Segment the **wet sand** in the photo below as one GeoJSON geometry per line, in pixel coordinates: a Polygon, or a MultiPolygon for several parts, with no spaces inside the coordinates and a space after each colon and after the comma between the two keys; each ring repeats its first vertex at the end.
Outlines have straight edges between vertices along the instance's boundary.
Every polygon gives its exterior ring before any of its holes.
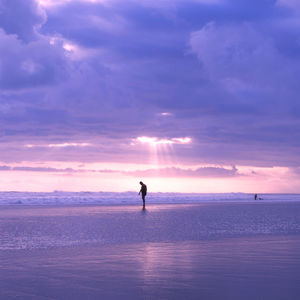
{"type": "Polygon", "coordinates": [[[300,203],[274,203],[232,204],[221,204],[179,205],[150,205],[145,212],[136,206],[40,207],[28,207],[22,206],[2,208],[0,212],[1,239],[0,252],[0,265],[1,299],[118,299],[200,299],[300,299],[300,203]]]}

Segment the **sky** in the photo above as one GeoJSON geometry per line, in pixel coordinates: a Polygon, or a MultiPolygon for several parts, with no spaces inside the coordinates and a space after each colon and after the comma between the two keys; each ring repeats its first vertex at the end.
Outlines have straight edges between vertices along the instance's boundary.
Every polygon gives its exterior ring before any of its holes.
{"type": "Polygon", "coordinates": [[[300,193],[300,2],[294,0],[44,0],[0,0],[0,191],[129,191],[140,189],[138,183],[141,179],[147,184],[150,192],[207,192],[300,193]]]}

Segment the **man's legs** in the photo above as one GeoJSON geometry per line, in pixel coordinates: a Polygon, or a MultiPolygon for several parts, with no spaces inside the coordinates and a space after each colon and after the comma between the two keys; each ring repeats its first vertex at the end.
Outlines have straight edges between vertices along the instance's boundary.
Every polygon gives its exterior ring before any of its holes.
{"type": "Polygon", "coordinates": [[[143,209],[145,209],[145,196],[146,195],[142,194],[143,205],[143,209]]]}

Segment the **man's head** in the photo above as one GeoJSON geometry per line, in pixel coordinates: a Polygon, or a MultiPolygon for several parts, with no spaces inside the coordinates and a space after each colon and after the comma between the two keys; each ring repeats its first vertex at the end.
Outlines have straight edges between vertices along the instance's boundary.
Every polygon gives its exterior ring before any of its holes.
{"type": "Polygon", "coordinates": [[[143,185],[143,182],[142,181],[138,182],[141,184],[139,185],[143,185]]]}

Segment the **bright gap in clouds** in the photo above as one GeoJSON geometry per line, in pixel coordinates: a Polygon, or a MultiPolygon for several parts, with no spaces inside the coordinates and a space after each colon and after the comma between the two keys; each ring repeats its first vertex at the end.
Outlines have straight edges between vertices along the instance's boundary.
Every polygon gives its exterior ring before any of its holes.
{"type": "MultiPolygon", "coordinates": [[[[38,3],[42,6],[47,6],[45,7],[53,6],[62,5],[69,2],[82,2],[97,3],[101,3],[108,2],[111,0],[38,0],[38,3]]],[[[193,0],[197,3],[212,4],[222,3],[222,0],[193,0]]],[[[140,1],[135,1],[146,5],[153,6],[158,5],[156,6],[161,6],[162,4],[158,2],[152,1],[138,0],[140,1]]],[[[165,1],[166,4],[169,5],[173,3],[175,1],[171,0],[169,1],[165,1]]],[[[292,0],[284,0],[286,1],[294,1],[292,0]]]]}
{"type": "Polygon", "coordinates": [[[52,6],[61,5],[68,2],[73,1],[71,0],[39,0],[38,2],[40,6],[47,7],[52,6]]]}
{"type": "Polygon", "coordinates": [[[69,43],[65,43],[64,42],[63,47],[65,50],[70,52],[76,50],[76,46],[69,43]]]}
{"type": "Polygon", "coordinates": [[[138,137],[136,140],[141,143],[144,144],[154,145],[154,146],[162,144],[188,144],[192,142],[191,138],[187,137],[181,138],[163,139],[159,139],[156,137],[151,137],[141,136],[143,137],[138,137]]]}
{"type": "Polygon", "coordinates": [[[43,147],[50,148],[55,148],[72,147],[86,147],[92,145],[89,143],[62,143],[58,144],[52,144],[42,145],[38,145],[28,144],[24,146],[27,148],[43,147]]]}
{"type": "Polygon", "coordinates": [[[62,5],[71,2],[75,2],[75,1],[79,2],[83,2],[96,3],[107,2],[107,0],[75,0],[38,0],[39,5],[40,5],[44,7],[48,7],[62,5]]]}

